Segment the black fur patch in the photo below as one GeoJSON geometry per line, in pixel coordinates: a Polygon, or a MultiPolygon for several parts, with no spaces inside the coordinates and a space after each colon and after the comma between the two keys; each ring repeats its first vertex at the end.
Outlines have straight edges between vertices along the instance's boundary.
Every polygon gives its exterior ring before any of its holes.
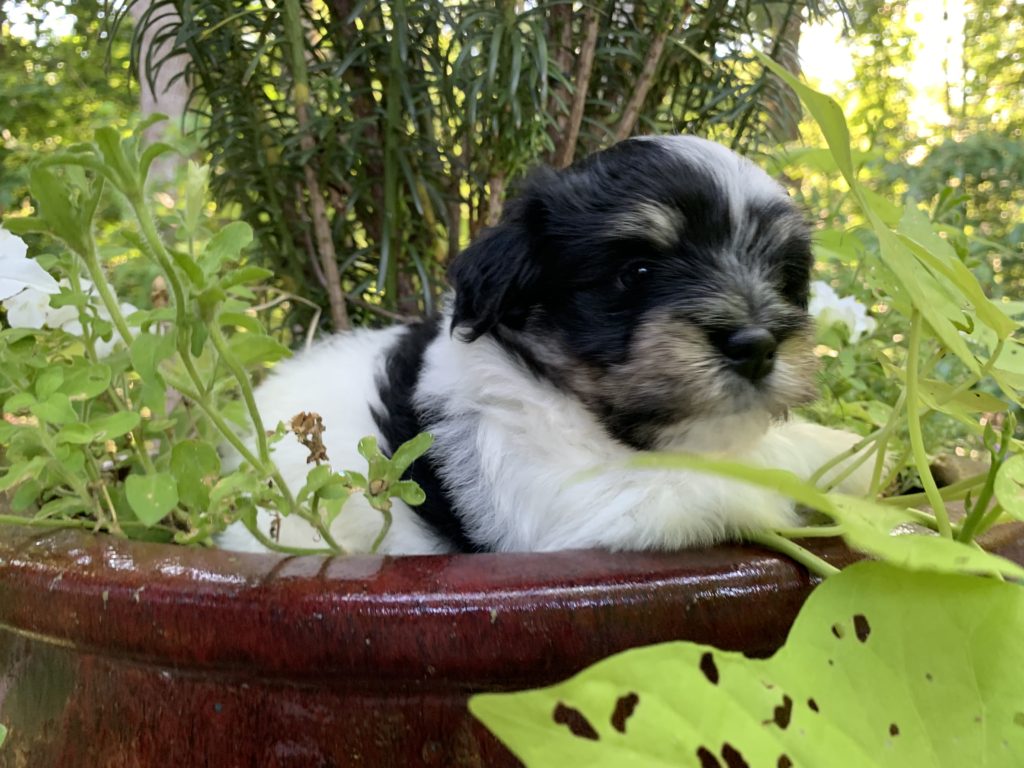
{"type": "MultiPolygon", "coordinates": [[[[387,354],[384,370],[376,381],[383,409],[374,409],[372,414],[384,439],[383,451],[390,452],[425,429],[430,417],[413,407],[412,400],[423,366],[426,349],[437,336],[440,329],[440,318],[436,317],[409,326],[387,354]]],[[[438,474],[436,465],[429,451],[407,470],[403,478],[413,480],[421,486],[427,497],[423,504],[412,508],[423,521],[458,550],[464,552],[486,551],[470,540],[438,474]]]]}

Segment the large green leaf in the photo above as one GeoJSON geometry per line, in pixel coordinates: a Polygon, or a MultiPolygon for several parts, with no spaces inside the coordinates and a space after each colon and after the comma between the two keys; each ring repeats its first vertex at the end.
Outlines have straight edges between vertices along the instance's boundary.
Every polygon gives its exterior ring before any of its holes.
{"type": "Polygon", "coordinates": [[[860,563],[827,580],[813,592],[800,613],[784,647],[767,661],[692,643],[668,643],[618,654],[558,685],[535,691],[477,696],[470,700],[469,709],[529,766],[605,766],[617,768],[671,766],[840,766],[847,768],[926,768],[1024,765],[1024,621],[1024,590],[1019,586],[972,576],[913,573],[880,563],[860,563]]]}

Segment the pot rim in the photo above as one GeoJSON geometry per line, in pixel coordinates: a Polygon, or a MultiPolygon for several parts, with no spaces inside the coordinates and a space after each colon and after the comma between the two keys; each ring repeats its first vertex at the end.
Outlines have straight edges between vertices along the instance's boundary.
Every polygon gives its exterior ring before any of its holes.
{"type": "MultiPolygon", "coordinates": [[[[790,559],[754,546],[737,544],[674,553],[582,551],[548,553],[330,557],[240,553],[139,542],[69,530],[44,533],[0,526],[0,627],[86,653],[208,674],[315,681],[340,679],[408,685],[412,681],[473,687],[531,685],[554,680],[625,648],[678,638],[756,654],[769,653],[780,645],[801,603],[818,580],[790,559]]],[[[985,547],[1024,562],[1024,523],[993,528],[985,547]]],[[[860,558],[836,539],[804,542],[820,556],[840,568],[860,558]]]]}

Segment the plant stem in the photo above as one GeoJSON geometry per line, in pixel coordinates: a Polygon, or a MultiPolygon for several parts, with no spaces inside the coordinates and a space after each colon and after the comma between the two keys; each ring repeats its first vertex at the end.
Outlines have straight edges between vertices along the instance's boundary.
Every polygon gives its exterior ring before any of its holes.
{"type": "Polygon", "coordinates": [[[939,533],[946,538],[952,538],[953,534],[944,502],[930,470],[930,464],[925,448],[918,407],[919,399],[918,389],[919,349],[922,323],[919,311],[915,308],[912,313],[908,345],[907,392],[907,408],[908,428],[914,461],[919,473],[922,484],[937,521],[939,533]]]}
{"type": "Polygon", "coordinates": [[[842,535],[845,529],[842,525],[823,525],[821,526],[811,526],[787,528],[780,528],[774,529],[775,533],[788,539],[805,538],[825,538],[838,537],[842,535]]]}
{"type": "Polygon", "coordinates": [[[751,542],[767,547],[787,556],[799,563],[815,574],[824,577],[836,574],[840,570],[806,549],[775,532],[763,531],[751,531],[744,534],[744,538],[751,542]]]}
{"type": "Polygon", "coordinates": [[[296,556],[315,555],[333,555],[338,554],[338,552],[325,549],[305,548],[298,548],[285,546],[275,541],[262,532],[256,525],[251,525],[243,519],[243,523],[248,531],[264,546],[270,550],[296,556]]]}
{"type": "Polygon", "coordinates": [[[229,370],[239,387],[254,427],[256,434],[259,456],[262,465],[269,466],[270,460],[269,446],[263,421],[255,401],[254,393],[249,376],[235,358],[221,329],[216,317],[208,329],[210,338],[219,355],[221,360],[229,370]]]}
{"type": "Polygon", "coordinates": [[[384,521],[380,531],[373,544],[370,551],[372,553],[376,553],[380,545],[383,541],[389,531],[392,524],[391,503],[389,498],[384,505],[378,506],[371,503],[371,505],[378,509],[384,517],[384,521]]]}
{"type": "Polygon", "coordinates": [[[87,270],[114,325],[126,346],[131,347],[133,336],[121,312],[116,296],[110,286],[99,262],[98,254],[93,236],[90,231],[86,241],[86,246],[79,254],[85,263],[87,270]]]}
{"type": "Polygon", "coordinates": [[[1000,465],[995,461],[987,474],[986,480],[978,497],[972,507],[968,512],[958,536],[958,540],[964,542],[970,541],[974,537],[980,523],[984,520],[993,494],[995,478],[1000,465]]]}
{"type": "MultiPolygon", "coordinates": [[[[983,484],[988,473],[976,475],[940,489],[940,495],[947,501],[962,499],[972,490],[983,484]]],[[[922,493],[907,494],[899,496],[892,496],[880,499],[879,503],[906,506],[911,506],[929,501],[928,494],[922,493]]]]}

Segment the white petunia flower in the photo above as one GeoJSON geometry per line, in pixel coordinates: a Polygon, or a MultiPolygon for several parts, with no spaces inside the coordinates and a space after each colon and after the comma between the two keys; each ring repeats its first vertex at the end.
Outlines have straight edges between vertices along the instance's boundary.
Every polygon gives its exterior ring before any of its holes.
{"type": "Polygon", "coordinates": [[[49,304],[50,295],[34,288],[27,288],[14,295],[9,297],[3,302],[6,313],[7,324],[13,328],[29,328],[38,329],[46,325],[49,313],[53,311],[49,304]]]}
{"type": "Polygon", "coordinates": [[[58,293],[58,284],[49,273],[33,260],[27,258],[27,246],[22,239],[5,230],[0,227],[0,301],[5,301],[26,289],[32,288],[47,294],[58,293]]]}
{"type": "MultiPolygon", "coordinates": [[[[72,335],[81,336],[83,331],[77,307],[70,305],[54,308],[49,305],[50,296],[34,288],[28,288],[3,302],[7,312],[7,321],[11,327],[36,328],[45,327],[62,330],[72,335]]],[[[80,281],[82,290],[87,296],[98,317],[103,320],[110,320],[110,314],[101,302],[93,283],[83,277],[80,281]]],[[[121,338],[115,332],[108,341],[96,338],[95,347],[98,357],[105,358],[121,343],[121,338]]],[[[127,316],[137,311],[136,306],[123,301],[119,306],[122,314],[127,316]]],[[[68,289],[70,283],[63,278],[57,286],[68,289]]]]}
{"type": "Polygon", "coordinates": [[[876,320],[867,314],[867,308],[851,296],[839,297],[828,283],[821,281],[816,281],[811,284],[811,297],[808,310],[810,314],[816,318],[820,326],[826,328],[836,324],[842,324],[848,329],[850,341],[854,342],[872,333],[877,326],[876,320]]]}

